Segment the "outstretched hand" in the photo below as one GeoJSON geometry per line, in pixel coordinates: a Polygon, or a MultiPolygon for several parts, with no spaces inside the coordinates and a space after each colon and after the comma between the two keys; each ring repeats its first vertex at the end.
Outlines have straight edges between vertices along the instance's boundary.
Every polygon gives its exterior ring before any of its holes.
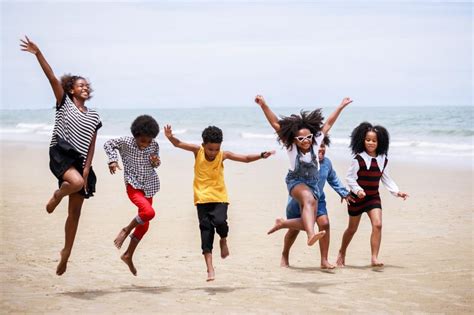
{"type": "Polygon", "coordinates": [[[172,133],[172,129],[171,125],[168,124],[164,126],[165,137],[166,136],[169,140],[170,136],[171,138],[173,134],[172,133]]]}
{"type": "Polygon", "coordinates": [[[354,101],[352,100],[348,97],[345,97],[341,102],[340,106],[345,107],[354,101]]]}
{"type": "Polygon", "coordinates": [[[273,151],[265,151],[261,153],[261,157],[264,159],[268,158],[269,157],[274,154],[275,154],[275,150],[271,150],[273,151]]]}
{"type": "Polygon", "coordinates": [[[254,101],[259,105],[262,106],[266,105],[265,99],[264,99],[262,95],[258,95],[256,96],[254,101]]]}
{"type": "Polygon", "coordinates": [[[402,192],[398,192],[397,195],[397,197],[403,198],[403,200],[406,200],[407,196],[408,197],[410,196],[406,193],[402,192]]]}
{"type": "Polygon", "coordinates": [[[23,48],[20,50],[29,52],[35,55],[40,51],[40,50],[37,45],[33,42],[25,35],[25,39],[27,40],[21,39],[20,40],[22,43],[19,45],[23,48]]]}

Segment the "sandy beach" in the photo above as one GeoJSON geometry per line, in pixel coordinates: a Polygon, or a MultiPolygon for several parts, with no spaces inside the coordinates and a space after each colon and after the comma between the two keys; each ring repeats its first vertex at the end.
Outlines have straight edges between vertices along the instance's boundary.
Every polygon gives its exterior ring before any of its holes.
{"type": "MultiPolygon", "coordinates": [[[[383,269],[370,268],[370,222],[365,215],[348,250],[345,267],[327,271],[319,269],[319,246],[308,247],[302,234],[296,242],[290,257],[291,268],[279,268],[284,230],[266,236],[276,217],[283,216],[287,193],[283,180],[287,167],[287,160],[275,158],[248,164],[225,161],[226,181],[231,203],[229,210],[229,237],[230,257],[220,260],[217,240],[214,255],[217,280],[208,283],[201,253],[198,223],[192,195],[193,155],[176,150],[163,150],[159,174],[163,189],[153,198],[157,214],[135,255],[138,276],[134,277],[119,257],[122,252],[113,247],[113,241],[118,232],[136,213],[136,209],[126,197],[122,173],[109,175],[103,148],[98,144],[93,165],[99,181],[96,196],[85,202],[73,251],[66,273],[61,278],[54,274],[64,239],[64,223],[67,213],[66,198],[50,216],[43,207],[57,185],[48,167],[48,144],[1,143],[1,313],[222,313],[419,313],[464,314],[473,312],[473,169],[450,168],[446,163],[435,167],[391,163],[391,174],[401,189],[412,196],[406,201],[394,198],[382,187],[383,217],[383,234],[380,257],[386,264],[383,269]]],[[[331,229],[330,261],[334,263],[347,220],[346,206],[340,204],[338,196],[328,187],[326,188],[331,229]]],[[[349,156],[347,161],[333,161],[338,174],[343,177],[349,164],[349,156]]]]}

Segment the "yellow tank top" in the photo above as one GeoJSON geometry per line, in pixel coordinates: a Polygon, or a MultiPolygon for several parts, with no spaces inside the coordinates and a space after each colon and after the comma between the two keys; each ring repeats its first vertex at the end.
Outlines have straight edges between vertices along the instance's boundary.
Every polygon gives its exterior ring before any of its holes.
{"type": "Polygon", "coordinates": [[[228,202],[228,198],[225,185],[224,178],[223,151],[221,150],[213,161],[206,160],[205,155],[204,148],[201,146],[195,158],[193,190],[194,190],[194,203],[196,204],[200,203],[223,202],[228,202]]]}

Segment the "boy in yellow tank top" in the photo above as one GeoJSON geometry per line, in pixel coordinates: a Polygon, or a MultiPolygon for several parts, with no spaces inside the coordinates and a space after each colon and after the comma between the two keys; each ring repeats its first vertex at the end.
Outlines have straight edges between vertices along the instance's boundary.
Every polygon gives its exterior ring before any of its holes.
{"type": "Polygon", "coordinates": [[[215,278],[215,273],[212,261],[212,251],[215,232],[220,236],[220,244],[221,256],[224,260],[229,254],[229,250],[227,244],[227,237],[229,229],[227,221],[228,198],[224,180],[224,170],[223,161],[227,159],[246,163],[268,158],[273,152],[263,152],[259,154],[242,155],[227,151],[222,151],[221,146],[223,139],[222,131],[218,127],[212,126],[206,127],[202,133],[203,144],[199,145],[186,143],[181,141],[174,136],[170,125],[165,125],[164,130],[165,134],[169,141],[176,147],[193,152],[195,157],[193,190],[194,192],[194,203],[197,207],[201,237],[201,246],[207,268],[207,281],[213,281],[215,278]]]}

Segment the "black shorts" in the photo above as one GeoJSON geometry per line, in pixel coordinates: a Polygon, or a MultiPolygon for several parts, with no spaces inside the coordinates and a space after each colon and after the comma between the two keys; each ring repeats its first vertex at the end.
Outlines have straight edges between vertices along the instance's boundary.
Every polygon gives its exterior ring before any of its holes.
{"type": "MultiPolygon", "coordinates": [[[[71,146],[68,142],[63,139],[58,137],[58,142],[54,146],[50,147],[49,153],[50,159],[49,165],[51,171],[58,180],[58,186],[60,187],[63,181],[63,174],[72,166],[83,176],[83,165],[84,159],[78,151],[71,146]]],[[[78,192],[86,198],[92,197],[94,193],[97,180],[96,176],[91,166],[87,182],[87,194],[83,188],[78,192]]]]}

